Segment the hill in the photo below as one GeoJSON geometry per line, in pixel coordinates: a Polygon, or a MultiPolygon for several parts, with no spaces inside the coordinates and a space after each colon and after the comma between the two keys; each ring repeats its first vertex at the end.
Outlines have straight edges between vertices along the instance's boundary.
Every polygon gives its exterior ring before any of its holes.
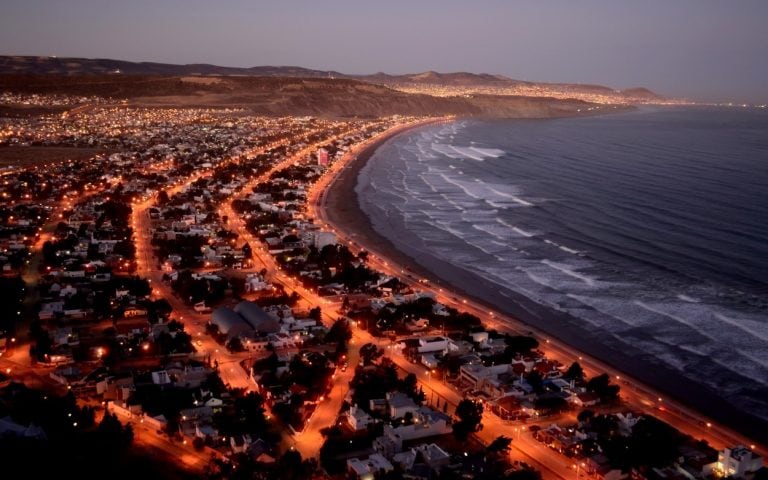
{"type": "Polygon", "coordinates": [[[452,115],[503,118],[542,118],[583,114],[591,104],[582,101],[524,97],[478,95],[463,97],[440,97],[402,92],[380,85],[349,79],[238,76],[206,77],[195,76],[127,75],[0,75],[0,91],[28,94],[59,94],[106,97],[115,100],[125,100],[128,105],[155,106],[244,107],[257,114],[274,115],[307,115],[331,117],[368,117],[399,114],[404,115],[452,115]]]}
{"type": "Polygon", "coordinates": [[[66,58],[38,56],[0,56],[0,74],[86,76],[91,75],[238,76],[350,79],[387,86],[403,91],[443,96],[452,96],[470,94],[489,94],[533,96],[551,96],[557,98],[571,97],[588,101],[597,100],[592,96],[599,95],[604,103],[634,103],[664,99],[643,87],[621,91],[604,86],[561,83],[549,83],[521,81],[498,75],[463,72],[441,73],[430,71],[415,74],[395,75],[380,73],[369,75],[351,75],[333,71],[316,70],[292,66],[259,66],[247,68],[217,66],[208,64],[193,64],[181,65],[147,62],[134,62],[106,59],[66,58]]]}

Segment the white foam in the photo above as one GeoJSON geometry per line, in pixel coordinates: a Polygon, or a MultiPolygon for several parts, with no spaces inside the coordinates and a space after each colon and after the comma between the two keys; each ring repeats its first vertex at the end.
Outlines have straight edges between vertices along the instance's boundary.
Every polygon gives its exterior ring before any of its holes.
{"type": "Polygon", "coordinates": [[[505,153],[503,150],[490,148],[478,148],[473,146],[469,148],[486,157],[498,158],[504,155],[505,153]]]}
{"type": "Polygon", "coordinates": [[[439,221],[432,225],[451,234],[463,241],[464,239],[463,232],[452,228],[448,222],[441,222],[439,221]]]}
{"type": "Polygon", "coordinates": [[[483,161],[486,157],[480,154],[477,154],[472,151],[471,147],[459,147],[451,145],[447,146],[453,150],[462,157],[469,158],[478,161],[483,161]]]}
{"type": "MultiPolygon", "coordinates": [[[[760,331],[750,328],[746,326],[741,322],[726,316],[718,313],[714,313],[714,317],[740,330],[764,341],[768,342],[768,335],[765,331],[760,331]]],[[[763,326],[763,330],[764,330],[768,327],[763,326]]]]}
{"type": "Polygon", "coordinates": [[[740,354],[752,361],[760,365],[765,368],[768,368],[768,361],[765,360],[761,358],[759,358],[741,349],[737,349],[736,351],[740,354]]]}
{"type": "Polygon", "coordinates": [[[504,236],[500,235],[490,226],[482,224],[473,224],[472,227],[473,228],[479,231],[481,231],[490,235],[500,240],[504,240],[504,236]]]}
{"type": "Polygon", "coordinates": [[[545,244],[546,243],[554,246],[561,250],[575,255],[579,255],[581,252],[577,250],[572,249],[563,245],[548,239],[544,239],[545,244]]]}
{"type": "Polygon", "coordinates": [[[500,218],[497,218],[496,221],[502,225],[503,225],[511,229],[518,234],[524,237],[532,237],[536,234],[529,232],[528,232],[507,222],[500,218]]]}
{"type": "Polygon", "coordinates": [[[674,320],[680,323],[688,326],[701,334],[718,343],[718,339],[702,331],[702,325],[698,324],[678,315],[663,311],[658,308],[649,305],[639,300],[636,300],[632,303],[644,309],[657,314],[674,320]]]}
{"type": "Polygon", "coordinates": [[[559,264],[550,260],[545,259],[540,262],[546,265],[567,275],[574,278],[580,280],[591,287],[595,286],[595,280],[587,276],[580,274],[572,270],[561,264],[559,264]]]}
{"type": "Polygon", "coordinates": [[[464,158],[460,155],[459,155],[452,149],[448,145],[436,143],[432,143],[431,146],[432,150],[445,156],[455,159],[459,159],[464,158]]]}
{"type": "Polygon", "coordinates": [[[683,350],[698,356],[704,357],[708,357],[710,354],[699,348],[694,347],[694,346],[682,344],[679,344],[678,347],[683,350]]]}
{"type": "Polygon", "coordinates": [[[537,275],[534,274],[527,270],[523,270],[527,277],[531,280],[536,283],[547,287],[551,287],[551,283],[546,279],[537,275]]]}
{"type": "Polygon", "coordinates": [[[679,294],[678,293],[677,298],[683,301],[690,303],[700,303],[699,300],[683,294],[679,294]]]}
{"type": "Polygon", "coordinates": [[[490,191],[502,197],[510,199],[519,204],[523,206],[534,206],[534,204],[530,202],[524,200],[515,195],[503,192],[500,191],[492,187],[488,187],[490,191]]]}
{"type": "MultiPolygon", "coordinates": [[[[430,144],[432,150],[450,158],[459,159],[467,158],[477,161],[483,161],[487,158],[500,158],[505,152],[502,150],[490,148],[480,148],[472,146],[464,146],[445,144],[434,142],[430,144]]],[[[424,136],[424,140],[428,140],[430,139],[424,136]]]]}
{"type": "Polygon", "coordinates": [[[464,182],[454,180],[450,178],[444,174],[439,174],[446,182],[451,184],[457,187],[463,191],[467,195],[473,198],[478,199],[482,198],[477,192],[473,192],[471,188],[467,187],[464,182]]]}

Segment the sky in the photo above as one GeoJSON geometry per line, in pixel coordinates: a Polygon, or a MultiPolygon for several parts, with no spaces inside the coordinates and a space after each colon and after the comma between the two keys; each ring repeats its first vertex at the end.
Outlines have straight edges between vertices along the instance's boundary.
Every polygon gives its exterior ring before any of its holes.
{"type": "Polygon", "coordinates": [[[521,80],[604,84],[616,88],[644,86],[664,95],[708,101],[768,102],[768,0],[274,0],[3,0],[0,18],[0,54],[100,58],[171,63],[208,63],[227,66],[290,65],[355,74],[383,72],[391,74],[464,71],[500,74],[521,80]]]}

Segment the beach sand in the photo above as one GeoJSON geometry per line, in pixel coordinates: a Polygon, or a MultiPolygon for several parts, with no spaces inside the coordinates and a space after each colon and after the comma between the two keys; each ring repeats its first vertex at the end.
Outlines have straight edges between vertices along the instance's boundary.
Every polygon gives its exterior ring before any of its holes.
{"type": "Polygon", "coordinates": [[[372,143],[345,166],[325,195],[323,206],[326,218],[359,246],[407,269],[404,273],[419,278],[426,278],[435,286],[451,290],[456,298],[469,298],[492,311],[504,313],[510,319],[504,323],[519,333],[534,333],[539,339],[550,338],[566,350],[573,353],[573,361],[583,356],[596,359],[599,366],[612,375],[623,374],[633,378],[633,384],[621,383],[623,393],[654,399],[659,396],[675,399],[682,406],[666,406],[694,424],[702,425],[705,417],[762,444],[768,444],[768,427],[765,422],[737,408],[708,390],[668,368],[640,350],[630,351],[606,334],[602,336],[586,333],[580,326],[581,321],[571,315],[544,307],[520,295],[501,295],[498,286],[470,272],[414,250],[404,252],[375,231],[367,215],[361,210],[355,189],[361,169],[380,146],[403,131],[383,137],[372,143]],[[686,407],[696,409],[690,412],[686,407]]]}

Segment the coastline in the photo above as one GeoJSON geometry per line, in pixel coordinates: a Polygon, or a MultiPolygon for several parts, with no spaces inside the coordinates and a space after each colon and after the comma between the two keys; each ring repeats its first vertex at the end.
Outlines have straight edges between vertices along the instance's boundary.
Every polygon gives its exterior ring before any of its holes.
{"type": "MultiPolygon", "coordinates": [[[[700,385],[667,368],[651,363],[644,352],[613,348],[607,338],[598,339],[585,335],[579,326],[579,319],[565,313],[551,310],[517,294],[511,296],[499,293],[498,286],[473,273],[426,256],[419,255],[419,251],[399,248],[375,230],[369,217],[362,211],[355,188],[361,171],[380,146],[401,134],[439,122],[438,120],[387,132],[363,147],[359,154],[345,165],[331,183],[318,207],[327,221],[339,230],[340,238],[345,238],[374,254],[406,269],[409,274],[430,280],[433,286],[450,289],[449,297],[467,298],[484,309],[483,321],[523,333],[533,332],[540,340],[550,339],[542,347],[552,349],[573,360],[583,358],[580,362],[593,370],[605,371],[612,376],[626,378],[625,373],[632,378],[631,383],[622,382],[622,393],[654,400],[663,397],[670,397],[680,404],[665,402],[664,406],[669,414],[678,415],[691,434],[704,439],[711,430],[702,414],[724,426],[716,425],[718,435],[749,445],[751,441],[744,436],[768,444],[765,422],[732,405],[700,385]],[[488,318],[487,310],[498,312],[504,310],[501,316],[488,318]]],[[[652,408],[662,410],[661,401],[652,408]]]]}

